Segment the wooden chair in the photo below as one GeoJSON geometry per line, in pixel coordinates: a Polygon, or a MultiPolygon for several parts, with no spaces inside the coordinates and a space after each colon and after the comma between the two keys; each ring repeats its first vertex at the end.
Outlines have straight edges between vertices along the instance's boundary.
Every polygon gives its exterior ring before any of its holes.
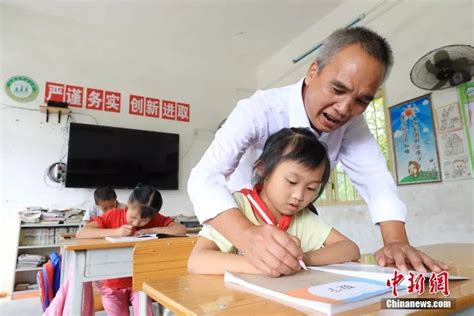
{"type": "Polygon", "coordinates": [[[139,291],[140,311],[140,315],[146,315],[146,302],[147,296],[142,290],[143,282],[157,281],[164,280],[187,274],[187,260],[198,237],[176,237],[174,238],[168,238],[139,242],[135,246],[133,252],[133,291],[139,291]]]}

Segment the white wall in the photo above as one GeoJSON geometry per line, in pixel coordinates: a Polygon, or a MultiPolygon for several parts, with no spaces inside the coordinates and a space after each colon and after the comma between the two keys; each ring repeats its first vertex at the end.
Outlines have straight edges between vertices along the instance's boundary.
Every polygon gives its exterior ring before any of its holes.
{"type": "MultiPolygon", "coordinates": [[[[376,1],[347,1],[323,19],[266,60],[257,70],[257,84],[258,88],[279,86],[292,83],[303,77],[314,54],[295,65],[290,61],[323,40],[333,30],[346,25],[362,13],[370,13],[358,25],[370,27],[388,39],[394,51],[395,65],[390,76],[385,85],[388,106],[428,93],[417,88],[410,82],[409,75],[412,65],[422,56],[432,50],[448,44],[473,44],[473,2],[468,0],[446,1],[406,1],[376,1]]],[[[412,243],[416,245],[445,242],[472,242],[474,235],[473,224],[474,180],[469,180],[405,186],[400,186],[398,192],[408,208],[407,229],[412,243]]],[[[370,220],[366,205],[352,206],[321,207],[322,217],[356,241],[364,252],[373,251],[382,245],[378,227],[369,224],[370,220]]],[[[433,106],[449,104],[458,101],[455,89],[432,92],[433,106]]]]}
{"type": "MultiPolygon", "coordinates": [[[[134,34],[133,38],[127,38],[104,27],[79,23],[77,18],[73,20],[3,5],[2,10],[2,50],[1,75],[3,84],[13,75],[26,75],[34,79],[40,87],[39,97],[35,101],[25,104],[17,103],[7,97],[2,87],[0,112],[1,120],[1,176],[0,229],[3,259],[0,264],[2,274],[0,289],[9,290],[14,267],[19,223],[17,212],[26,206],[36,205],[53,208],[84,207],[92,198],[93,190],[50,187],[44,181],[43,176],[46,168],[67,153],[67,133],[65,116],[59,125],[55,115],[51,115],[49,123],[45,123],[45,114],[36,111],[15,109],[11,105],[37,110],[43,99],[45,81],[51,81],[122,92],[122,108],[120,114],[73,108],[73,118],[77,122],[94,124],[94,119],[81,113],[92,115],[102,125],[175,133],[180,134],[179,191],[163,191],[164,204],[162,210],[165,215],[192,214],[192,207],[186,192],[187,179],[190,171],[200,158],[212,139],[213,132],[230,111],[245,91],[254,89],[255,73],[239,65],[219,64],[191,52],[179,52],[170,47],[162,47],[158,39],[145,38],[140,34],[134,34]],[[191,123],[186,123],[128,115],[128,94],[133,94],[189,102],[191,106],[191,123]]],[[[131,190],[117,190],[120,201],[126,201],[131,190]]]]}

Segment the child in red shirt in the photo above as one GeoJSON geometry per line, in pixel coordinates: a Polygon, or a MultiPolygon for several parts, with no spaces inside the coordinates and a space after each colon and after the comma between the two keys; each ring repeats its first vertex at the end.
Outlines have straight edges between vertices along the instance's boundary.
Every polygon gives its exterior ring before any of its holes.
{"type": "MultiPolygon", "coordinates": [[[[183,234],[187,231],[183,225],[174,222],[172,218],[159,214],[162,204],[162,199],[161,194],[157,190],[150,186],[146,185],[134,189],[127,203],[127,208],[116,208],[109,211],[100,216],[93,217],[91,222],[77,232],[76,238],[97,238],[111,236],[123,236],[138,235],[150,233],[183,234]]],[[[129,315],[129,304],[131,301],[134,311],[134,315],[138,315],[138,293],[132,291],[132,277],[122,278],[105,280],[99,289],[102,295],[102,302],[105,310],[108,315],[129,315]]],[[[147,303],[147,315],[152,315],[151,303],[147,303]]]]}

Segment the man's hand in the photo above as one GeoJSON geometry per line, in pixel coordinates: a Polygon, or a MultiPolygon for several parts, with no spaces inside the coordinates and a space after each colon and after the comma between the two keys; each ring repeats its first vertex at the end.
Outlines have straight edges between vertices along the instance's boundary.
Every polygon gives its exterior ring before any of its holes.
{"type": "Polygon", "coordinates": [[[422,273],[428,272],[428,270],[438,273],[444,270],[448,270],[449,266],[442,262],[433,259],[421,251],[405,243],[397,242],[393,242],[387,244],[375,253],[375,259],[378,265],[385,266],[388,264],[395,264],[396,267],[404,273],[408,271],[407,264],[411,264],[416,271],[422,273]]]}
{"type": "Polygon", "coordinates": [[[384,243],[385,246],[378,250],[375,254],[375,259],[378,265],[383,266],[390,264],[395,264],[396,267],[404,273],[408,271],[407,263],[412,265],[417,272],[424,273],[428,270],[438,273],[444,270],[448,270],[449,266],[442,262],[433,259],[424,253],[409,245],[404,222],[398,221],[387,221],[379,223],[384,243]]]}
{"type": "Polygon", "coordinates": [[[292,274],[300,269],[298,260],[303,259],[303,254],[299,244],[299,240],[274,226],[265,224],[256,226],[245,217],[238,208],[234,208],[223,212],[207,222],[216,229],[234,245],[238,249],[243,253],[246,260],[265,275],[275,277],[292,274]]]}
{"type": "Polygon", "coordinates": [[[303,258],[303,254],[299,244],[299,240],[274,226],[270,225],[264,225],[256,226],[252,225],[243,231],[239,250],[243,252],[246,259],[259,270],[266,275],[274,277],[278,277],[282,275],[286,275],[293,274],[301,268],[298,261],[303,258]]]}

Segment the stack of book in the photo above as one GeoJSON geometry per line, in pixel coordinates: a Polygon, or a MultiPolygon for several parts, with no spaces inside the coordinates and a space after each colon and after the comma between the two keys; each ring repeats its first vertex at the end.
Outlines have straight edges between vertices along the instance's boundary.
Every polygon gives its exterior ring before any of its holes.
{"type": "Polygon", "coordinates": [[[23,210],[19,212],[19,214],[20,218],[23,223],[39,223],[42,213],[48,211],[45,209],[40,207],[36,207],[32,206],[34,207],[27,207],[23,210]]]}
{"type": "MultiPolygon", "coordinates": [[[[382,298],[393,298],[392,289],[386,282],[394,276],[395,268],[385,267],[356,263],[345,263],[314,267],[308,266],[309,271],[302,270],[292,275],[275,278],[259,275],[226,272],[224,278],[226,282],[233,283],[249,289],[260,295],[272,297],[281,301],[329,314],[341,312],[380,302],[382,298]]],[[[409,275],[405,274],[402,282],[398,287],[398,295],[402,296],[407,294],[409,275]]],[[[450,275],[449,280],[463,280],[467,277],[450,275]]],[[[425,273],[425,277],[429,278],[429,273],[425,273]]],[[[418,272],[410,271],[414,274],[418,272]]]]}
{"type": "Polygon", "coordinates": [[[66,234],[71,234],[77,232],[78,227],[74,226],[69,226],[67,227],[54,227],[36,228],[38,227],[30,228],[23,228],[20,233],[20,246],[54,246],[60,243],[59,239],[61,235],[66,234]]]}
{"type": "Polygon", "coordinates": [[[82,220],[84,216],[85,212],[85,210],[76,208],[72,208],[72,209],[63,210],[64,213],[65,223],[80,223],[82,220]]]}
{"type": "Polygon", "coordinates": [[[38,285],[36,284],[32,284],[25,282],[21,282],[23,283],[16,283],[15,285],[15,289],[13,290],[18,291],[32,290],[36,290],[38,289],[38,285]]]}
{"type": "Polygon", "coordinates": [[[46,260],[45,256],[36,254],[22,254],[18,257],[17,264],[17,269],[26,269],[39,267],[43,265],[46,261],[46,260]]]}
{"type": "Polygon", "coordinates": [[[36,223],[40,224],[51,225],[63,223],[68,224],[80,224],[86,210],[76,208],[68,209],[47,209],[40,207],[27,207],[19,213],[20,218],[23,223],[36,223]]]}
{"type": "Polygon", "coordinates": [[[40,223],[45,224],[57,224],[62,223],[65,219],[65,218],[62,212],[58,210],[49,210],[46,212],[44,212],[41,214],[40,223]]]}
{"type": "Polygon", "coordinates": [[[196,216],[188,216],[180,214],[174,220],[180,223],[186,227],[188,233],[195,233],[199,232],[202,228],[202,226],[196,216]]]}

